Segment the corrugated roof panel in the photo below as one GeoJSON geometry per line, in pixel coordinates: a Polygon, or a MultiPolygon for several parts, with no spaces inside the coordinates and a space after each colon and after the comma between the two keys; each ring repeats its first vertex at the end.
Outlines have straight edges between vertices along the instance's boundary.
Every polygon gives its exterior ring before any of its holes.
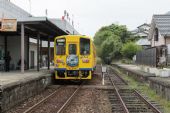
{"type": "Polygon", "coordinates": [[[138,45],[142,45],[140,46],[145,45],[151,45],[149,40],[146,38],[142,38],[140,39],[135,43],[138,45]]]}

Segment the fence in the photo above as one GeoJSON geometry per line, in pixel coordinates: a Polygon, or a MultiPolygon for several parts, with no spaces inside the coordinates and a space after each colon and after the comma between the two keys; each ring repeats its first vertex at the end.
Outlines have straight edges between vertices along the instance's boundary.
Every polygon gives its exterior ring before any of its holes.
{"type": "Polygon", "coordinates": [[[136,64],[145,65],[156,67],[158,66],[158,58],[157,60],[158,56],[158,49],[156,48],[148,48],[150,49],[146,49],[142,51],[137,53],[136,56],[136,64]]]}

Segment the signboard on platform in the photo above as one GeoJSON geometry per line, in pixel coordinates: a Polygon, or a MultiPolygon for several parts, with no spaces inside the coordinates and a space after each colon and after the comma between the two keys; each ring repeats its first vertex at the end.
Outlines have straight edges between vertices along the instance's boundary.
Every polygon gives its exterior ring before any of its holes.
{"type": "Polygon", "coordinates": [[[0,31],[7,32],[13,32],[17,31],[17,19],[2,19],[1,22],[1,27],[0,31]]]}
{"type": "Polygon", "coordinates": [[[107,69],[106,66],[102,66],[102,73],[106,73],[107,69]]]}

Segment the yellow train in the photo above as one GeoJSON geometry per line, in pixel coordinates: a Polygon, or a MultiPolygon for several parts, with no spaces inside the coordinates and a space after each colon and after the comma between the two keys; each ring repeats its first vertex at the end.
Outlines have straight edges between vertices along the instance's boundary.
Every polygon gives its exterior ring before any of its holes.
{"type": "Polygon", "coordinates": [[[96,64],[96,52],[95,47],[91,38],[86,36],[78,35],[66,35],[64,36],[60,36],[55,38],[54,43],[54,56],[55,74],[55,79],[91,79],[92,77],[93,71],[95,70],[96,64]]]}

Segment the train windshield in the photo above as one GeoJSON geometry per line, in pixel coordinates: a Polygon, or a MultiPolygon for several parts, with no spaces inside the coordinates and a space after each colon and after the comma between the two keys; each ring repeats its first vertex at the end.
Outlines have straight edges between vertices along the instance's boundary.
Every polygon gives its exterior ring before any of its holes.
{"type": "Polygon", "coordinates": [[[65,39],[57,39],[56,42],[56,54],[59,55],[65,55],[66,46],[66,42],[65,39]]]}
{"type": "Polygon", "coordinates": [[[69,54],[72,55],[76,55],[76,50],[77,52],[76,48],[76,44],[69,44],[69,54]]]}
{"type": "Polygon", "coordinates": [[[80,38],[80,54],[82,55],[86,55],[90,54],[90,39],[80,38]]]}

